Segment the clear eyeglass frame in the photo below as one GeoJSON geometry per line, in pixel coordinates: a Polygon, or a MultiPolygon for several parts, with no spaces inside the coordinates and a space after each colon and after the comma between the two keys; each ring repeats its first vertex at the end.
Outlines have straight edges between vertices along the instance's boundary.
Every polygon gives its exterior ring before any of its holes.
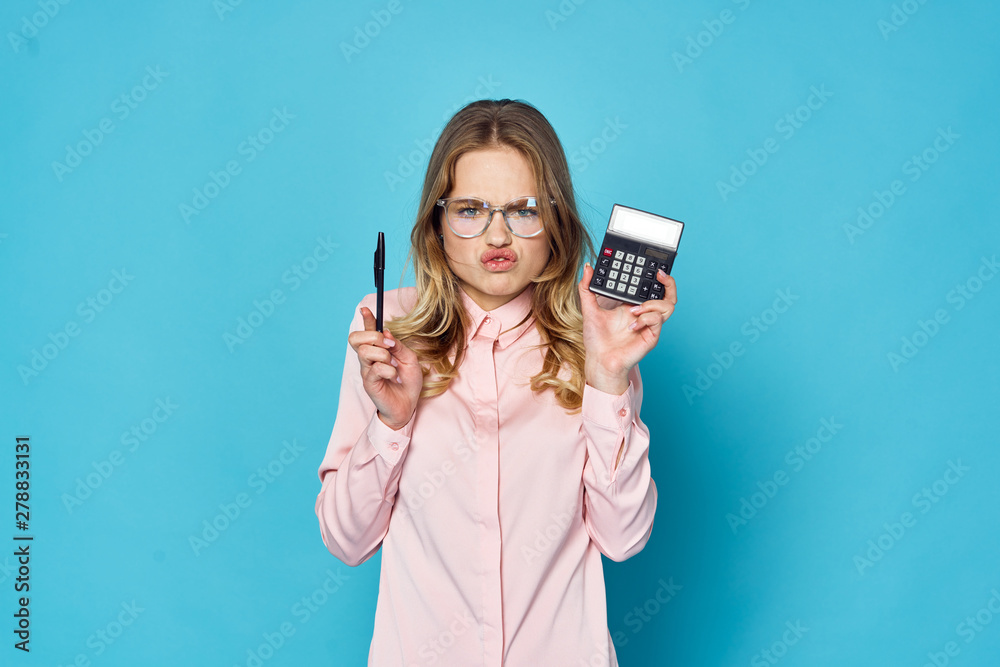
{"type": "MultiPolygon", "coordinates": [[[[512,204],[526,199],[535,201],[539,198],[528,196],[523,196],[512,199],[501,207],[495,207],[484,200],[474,197],[457,197],[438,199],[435,204],[444,209],[446,222],[453,233],[462,238],[474,238],[483,234],[488,228],[492,221],[495,212],[500,212],[507,228],[512,234],[521,238],[532,238],[544,231],[544,223],[540,218],[538,230],[530,234],[521,234],[515,231],[510,223],[507,210],[512,204]],[[448,204],[454,201],[480,202],[484,205],[480,208],[486,215],[484,225],[478,232],[471,234],[463,234],[454,229],[448,209],[448,204]]],[[[556,205],[556,199],[550,198],[550,205],[556,205]]]]}

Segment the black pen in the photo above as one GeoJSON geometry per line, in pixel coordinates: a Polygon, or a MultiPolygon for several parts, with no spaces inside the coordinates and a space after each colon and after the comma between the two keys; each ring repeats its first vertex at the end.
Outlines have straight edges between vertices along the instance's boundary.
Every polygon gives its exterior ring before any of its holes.
{"type": "Polygon", "coordinates": [[[379,333],[383,331],[383,303],[384,281],[385,256],[384,237],[383,232],[379,232],[377,246],[374,256],[374,270],[375,284],[377,292],[376,315],[376,329],[379,333]]]}

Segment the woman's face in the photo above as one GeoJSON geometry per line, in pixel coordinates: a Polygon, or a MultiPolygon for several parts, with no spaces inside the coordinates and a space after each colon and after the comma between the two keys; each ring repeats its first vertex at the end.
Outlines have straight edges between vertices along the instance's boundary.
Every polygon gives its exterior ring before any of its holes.
{"type": "MultiPolygon", "coordinates": [[[[503,216],[498,212],[494,213],[485,232],[474,238],[460,238],[448,226],[442,209],[440,219],[445,251],[449,265],[467,293],[483,310],[492,311],[515,298],[545,269],[550,255],[547,232],[543,231],[532,238],[515,237],[506,226],[503,216]]],[[[462,154],[456,162],[453,188],[444,197],[474,197],[487,201],[494,207],[499,207],[516,198],[526,196],[537,197],[544,194],[535,191],[535,183],[530,163],[515,149],[504,147],[475,150],[462,154]]]]}

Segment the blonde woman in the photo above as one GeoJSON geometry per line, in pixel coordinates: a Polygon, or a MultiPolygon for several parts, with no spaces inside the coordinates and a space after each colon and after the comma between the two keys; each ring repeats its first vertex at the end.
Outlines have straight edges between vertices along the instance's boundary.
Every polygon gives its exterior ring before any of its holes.
{"type": "Polygon", "coordinates": [[[323,540],[330,552],[349,566],[361,564],[382,548],[381,577],[368,665],[492,665],[618,665],[608,627],[601,554],[620,562],[641,551],[651,534],[657,496],[648,461],[649,433],[639,416],[643,390],[637,364],[654,346],[677,301],[674,280],[660,271],[665,298],[635,306],[597,298],[587,289],[593,269],[583,261],[594,250],[577,211],[565,154],[554,130],[541,113],[525,102],[482,100],[462,108],[447,124],[431,155],[411,240],[416,286],[385,292],[385,333],[375,331],[374,294],[363,298],[352,322],[335,426],[318,473],[322,484],[315,506],[323,540]]]}

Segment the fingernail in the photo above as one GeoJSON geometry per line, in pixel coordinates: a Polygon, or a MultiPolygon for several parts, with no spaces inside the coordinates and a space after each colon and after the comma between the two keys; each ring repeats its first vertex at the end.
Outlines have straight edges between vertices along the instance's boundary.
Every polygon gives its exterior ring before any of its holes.
{"type": "Polygon", "coordinates": [[[396,359],[393,356],[390,361],[391,365],[395,367],[398,367],[398,363],[396,359]]]}
{"type": "Polygon", "coordinates": [[[631,314],[637,315],[640,313],[641,307],[637,305],[634,305],[630,310],[631,314]]]}
{"type": "Polygon", "coordinates": [[[634,331],[638,328],[639,324],[638,320],[637,320],[630,324],[629,329],[634,331]]]}
{"type": "Polygon", "coordinates": [[[402,384],[401,376],[397,375],[395,380],[397,384],[402,384]]]}
{"type": "Polygon", "coordinates": [[[385,339],[387,347],[392,347],[395,345],[395,341],[391,338],[385,337],[385,339]]]}
{"type": "Polygon", "coordinates": [[[585,267],[588,268],[592,268],[590,262],[589,264],[589,261],[585,263],[585,267]]]}

